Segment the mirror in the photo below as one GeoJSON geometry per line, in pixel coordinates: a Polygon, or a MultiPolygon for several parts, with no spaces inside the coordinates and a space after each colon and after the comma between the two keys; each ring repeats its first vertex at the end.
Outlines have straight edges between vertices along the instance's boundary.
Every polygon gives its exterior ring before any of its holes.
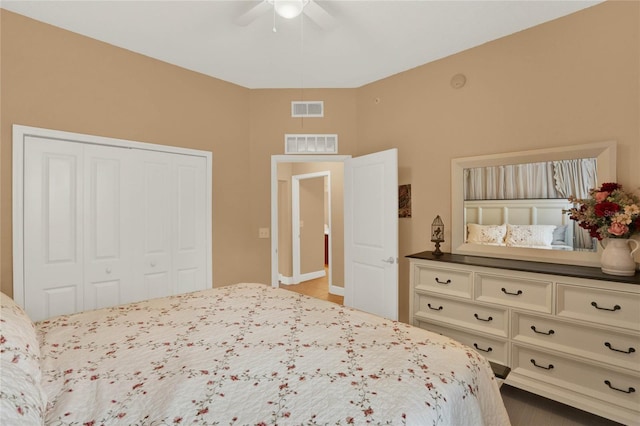
{"type": "Polygon", "coordinates": [[[561,198],[550,189],[542,188],[541,184],[546,180],[542,175],[552,173],[536,170],[529,182],[524,182],[522,170],[555,161],[595,158],[597,181],[591,188],[603,182],[616,182],[615,160],[616,156],[616,142],[604,142],[539,150],[452,159],[452,253],[589,266],[599,266],[599,248],[589,240],[580,242],[576,247],[573,241],[581,239],[581,232],[562,210],[570,206],[566,198],[561,198]],[[476,173],[485,170],[490,174],[494,168],[516,177],[515,186],[528,194],[516,192],[498,195],[491,189],[473,187],[478,178],[476,173]]]}

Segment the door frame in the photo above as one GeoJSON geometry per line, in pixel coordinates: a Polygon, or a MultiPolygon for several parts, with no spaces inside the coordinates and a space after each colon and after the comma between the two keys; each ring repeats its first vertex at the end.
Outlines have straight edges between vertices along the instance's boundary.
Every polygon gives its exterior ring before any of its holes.
{"type": "MultiPolygon", "coordinates": [[[[273,288],[279,288],[279,266],[278,243],[278,176],[277,171],[279,163],[296,163],[317,162],[332,163],[345,162],[353,157],[350,155],[272,155],[271,158],[271,284],[273,288]]],[[[329,266],[331,269],[331,261],[329,266]]]]}
{"type": "Polygon", "coordinates": [[[207,198],[205,207],[206,257],[206,282],[208,287],[213,287],[212,264],[212,226],[213,222],[212,209],[212,191],[213,185],[212,160],[213,154],[209,151],[153,144],[149,143],[48,129],[14,124],[12,128],[12,222],[13,256],[13,298],[19,306],[24,306],[25,299],[24,286],[24,223],[23,219],[24,209],[24,150],[25,138],[30,137],[53,139],[58,139],[70,142],[143,150],[204,157],[206,158],[206,190],[207,198]]]}
{"type": "MultiPolygon", "coordinates": [[[[302,278],[300,270],[301,257],[300,240],[299,236],[300,232],[300,192],[299,190],[300,180],[312,179],[322,177],[326,177],[327,186],[328,198],[327,202],[329,235],[328,236],[328,246],[331,247],[331,231],[332,227],[331,222],[331,175],[330,171],[323,171],[307,174],[293,175],[291,189],[292,195],[291,199],[292,215],[291,214],[292,222],[292,274],[293,283],[297,284],[301,282],[302,278]]],[[[330,289],[332,285],[332,253],[329,249],[328,283],[330,289]]],[[[304,277],[306,280],[311,278],[304,277]]]]}

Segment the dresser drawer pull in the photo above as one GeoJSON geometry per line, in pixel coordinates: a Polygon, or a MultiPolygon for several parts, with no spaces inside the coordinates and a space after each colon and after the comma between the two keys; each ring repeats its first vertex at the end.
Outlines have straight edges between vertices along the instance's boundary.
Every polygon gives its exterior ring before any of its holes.
{"type": "Polygon", "coordinates": [[[504,287],[500,289],[504,294],[511,295],[515,295],[517,296],[523,294],[522,290],[518,290],[517,292],[511,292],[507,291],[504,287]]]}
{"type": "Polygon", "coordinates": [[[622,350],[614,348],[612,346],[609,342],[605,342],[604,345],[608,348],[613,351],[619,352],[627,354],[634,353],[635,351],[636,350],[632,347],[631,347],[627,350],[622,350]]]}
{"type": "Polygon", "coordinates": [[[612,386],[610,381],[609,380],[605,380],[604,382],[610,389],[625,393],[629,394],[635,392],[635,388],[631,387],[628,388],[628,390],[626,390],[618,388],[612,386]]]}
{"type": "Polygon", "coordinates": [[[599,307],[597,303],[597,302],[593,301],[595,302],[591,302],[591,305],[597,309],[599,310],[614,311],[621,310],[621,308],[620,306],[616,304],[613,308],[609,308],[599,307]]]}
{"type": "Polygon", "coordinates": [[[551,328],[548,332],[538,331],[535,326],[531,326],[531,328],[534,332],[538,334],[548,335],[552,335],[556,332],[552,329],[551,328]]]}
{"type": "Polygon", "coordinates": [[[437,277],[436,276],[435,281],[440,284],[447,285],[451,283],[451,280],[449,279],[445,280],[447,281],[442,281],[437,277]]]}
{"type": "Polygon", "coordinates": [[[494,319],[490,316],[484,320],[484,318],[480,318],[478,314],[476,313],[475,312],[474,317],[478,320],[488,322],[492,321],[494,319]]]}
{"type": "Polygon", "coordinates": [[[535,360],[536,359],[530,359],[531,363],[536,367],[547,370],[550,370],[554,368],[553,364],[549,364],[547,367],[540,365],[537,364],[535,360]]]}
{"type": "Polygon", "coordinates": [[[478,350],[489,353],[490,352],[492,352],[492,348],[490,347],[489,347],[486,349],[481,348],[475,343],[474,342],[474,347],[478,350]]]}
{"type": "Polygon", "coordinates": [[[443,306],[440,306],[437,308],[432,307],[430,303],[429,303],[426,305],[430,308],[428,309],[439,311],[443,309],[443,306]]]}

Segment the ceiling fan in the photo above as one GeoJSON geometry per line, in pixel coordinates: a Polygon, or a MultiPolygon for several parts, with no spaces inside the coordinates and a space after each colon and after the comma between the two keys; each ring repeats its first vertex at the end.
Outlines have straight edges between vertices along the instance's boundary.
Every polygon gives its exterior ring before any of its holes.
{"type": "Polygon", "coordinates": [[[328,30],[336,25],[336,21],[334,17],[326,11],[323,7],[313,0],[263,0],[251,8],[238,17],[235,21],[237,25],[243,26],[247,26],[260,17],[268,13],[275,13],[286,19],[291,19],[303,14],[319,27],[324,30],[328,30]]]}

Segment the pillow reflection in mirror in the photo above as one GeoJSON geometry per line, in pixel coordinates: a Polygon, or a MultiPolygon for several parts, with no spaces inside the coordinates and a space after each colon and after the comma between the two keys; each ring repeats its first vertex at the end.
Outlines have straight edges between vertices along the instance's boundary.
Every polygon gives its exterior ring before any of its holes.
{"type": "Polygon", "coordinates": [[[473,244],[496,244],[503,245],[507,230],[507,225],[481,225],[472,223],[468,223],[467,228],[468,233],[467,242],[473,244]]]}
{"type": "Polygon", "coordinates": [[[505,240],[505,244],[508,246],[519,247],[550,247],[553,240],[553,233],[556,227],[555,225],[514,225],[508,224],[505,240]]]}
{"type": "Polygon", "coordinates": [[[567,234],[567,226],[569,225],[559,225],[561,226],[556,226],[556,227],[553,231],[552,241],[551,245],[569,245],[566,234],[567,234]]]}

